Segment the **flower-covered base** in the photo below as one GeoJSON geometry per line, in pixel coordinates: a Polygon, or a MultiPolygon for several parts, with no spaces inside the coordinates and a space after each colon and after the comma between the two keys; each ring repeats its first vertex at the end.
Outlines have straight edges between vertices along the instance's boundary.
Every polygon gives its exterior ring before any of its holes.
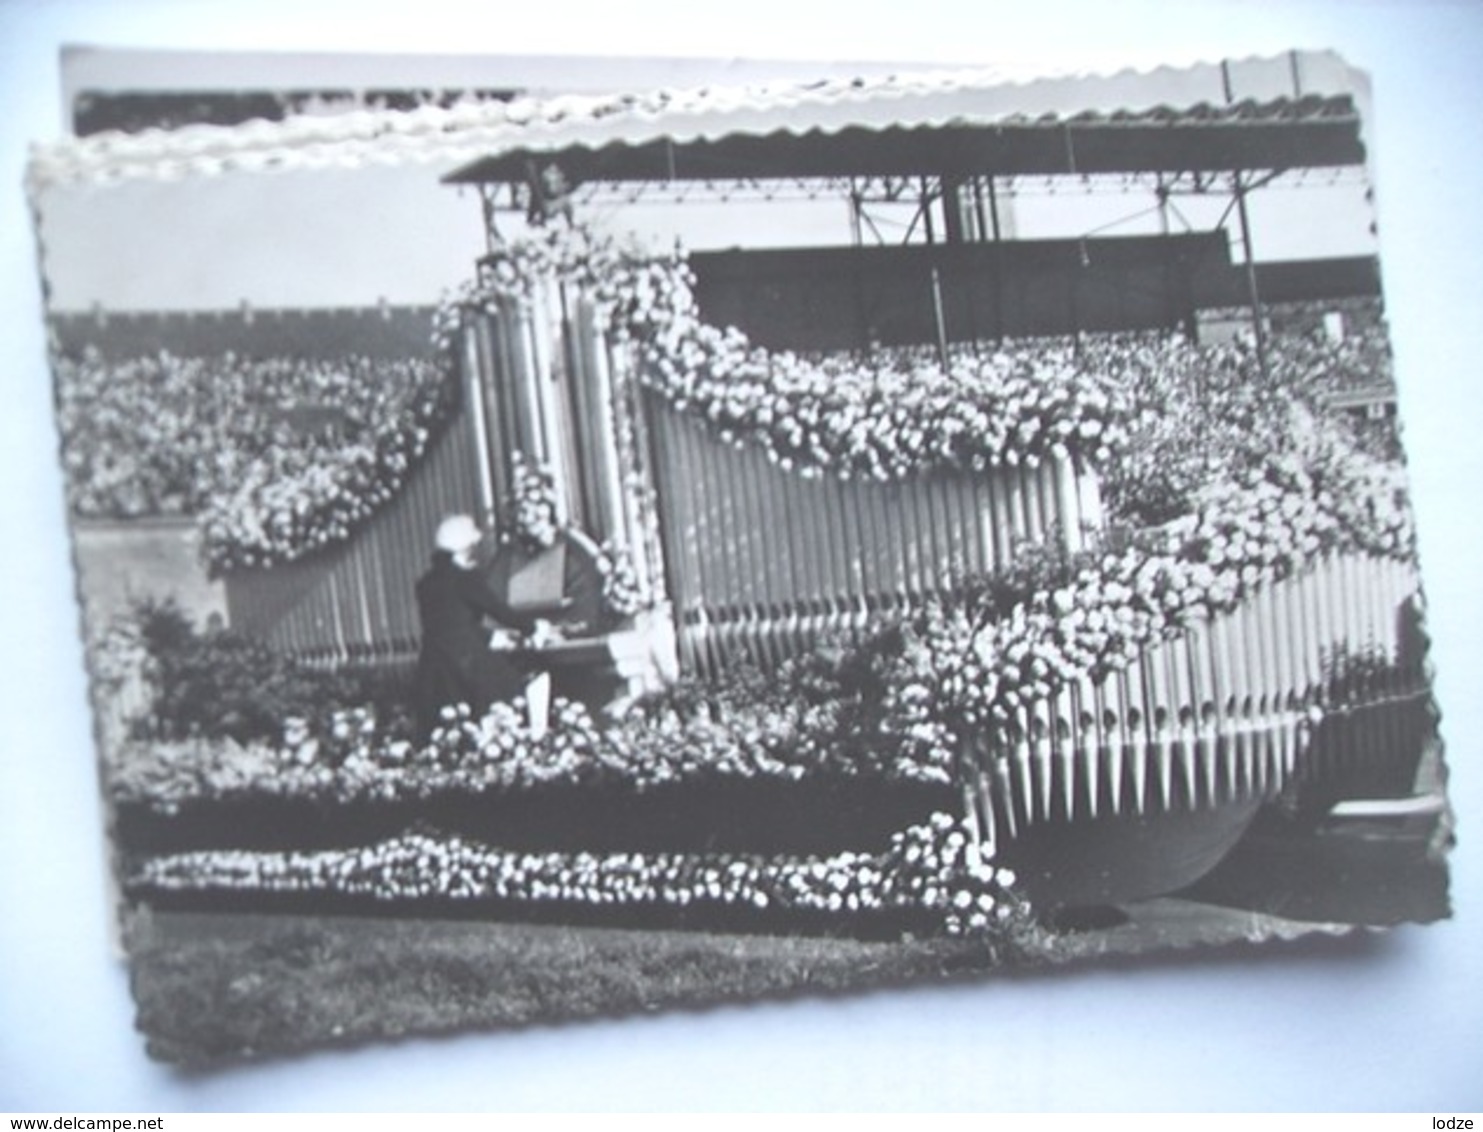
{"type": "Polygon", "coordinates": [[[936,930],[949,935],[1006,935],[1029,928],[1029,908],[1014,891],[1015,874],[993,864],[949,815],[941,813],[894,836],[884,853],[840,852],[820,859],[707,854],[606,853],[518,853],[448,836],[412,833],[356,849],[277,853],[218,850],[149,859],[127,881],[132,897],[148,900],[194,895],[305,896],[386,902],[469,901],[500,909],[553,908],[589,921],[611,919],[602,911],[613,910],[620,919],[669,922],[691,909],[707,920],[719,913],[740,924],[759,917],[763,927],[777,928],[772,912],[791,922],[835,922],[839,928],[936,930]]]}

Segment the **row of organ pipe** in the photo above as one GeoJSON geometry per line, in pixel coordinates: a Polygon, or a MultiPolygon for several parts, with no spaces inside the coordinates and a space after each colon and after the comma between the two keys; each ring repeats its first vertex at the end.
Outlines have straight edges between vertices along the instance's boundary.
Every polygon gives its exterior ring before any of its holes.
{"type": "Polygon", "coordinates": [[[805,650],[825,634],[856,634],[879,622],[881,614],[913,608],[953,590],[966,578],[987,574],[1005,565],[1023,545],[1061,538],[1073,549],[1081,545],[1084,528],[1101,525],[1096,480],[1069,458],[977,473],[942,473],[911,480],[883,482],[826,475],[806,476],[778,467],[759,446],[729,444],[656,399],[649,408],[669,595],[677,615],[681,670],[711,677],[743,663],[766,668],[805,650]]]}
{"type": "Polygon", "coordinates": [[[964,775],[966,808],[984,840],[1012,837],[1031,823],[1095,819],[1100,816],[1209,808],[1243,800],[1272,798],[1292,782],[1350,780],[1373,792],[1409,793],[1420,752],[1434,735],[1414,566],[1347,554],[1327,558],[1306,573],[1265,587],[1234,612],[1211,618],[1144,650],[1135,662],[1102,678],[1072,681],[1021,715],[1009,734],[986,736],[964,775]]]}

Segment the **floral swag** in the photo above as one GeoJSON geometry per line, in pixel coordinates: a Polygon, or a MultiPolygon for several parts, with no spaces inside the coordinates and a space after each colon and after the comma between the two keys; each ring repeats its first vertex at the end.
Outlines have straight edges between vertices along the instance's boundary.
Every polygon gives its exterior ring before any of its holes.
{"type": "MultiPolygon", "coordinates": [[[[683,257],[653,258],[581,227],[552,226],[507,245],[434,314],[435,360],[178,358],[167,355],[112,363],[95,354],[58,361],[61,421],[70,503],[82,516],[197,515],[206,555],[214,571],[271,566],[344,541],[401,489],[457,407],[458,329],[470,313],[530,299],[545,281],[556,280],[592,301],[610,336],[637,351],[639,381],[675,408],[701,418],[725,441],[761,446],[777,464],[804,473],[894,479],[946,468],[971,470],[1070,457],[1103,470],[1114,510],[1143,525],[1191,513],[1197,495],[1238,462],[1244,470],[1283,446],[1287,410],[1254,380],[1250,356],[1153,334],[1007,342],[978,353],[959,349],[945,367],[933,351],[905,350],[814,356],[756,348],[740,332],[704,324],[694,300],[692,275],[683,257]],[[293,421],[293,406],[332,406],[336,411],[310,428],[293,421]],[[1195,421],[1215,422],[1214,433],[1191,430],[1195,421]],[[1207,403],[1188,403],[1195,387],[1207,403]]],[[[1287,344],[1278,369],[1311,385],[1355,362],[1353,357],[1287,344]]]]}
{"type": "Polygon", "coordinates": [[[946,367],[922,351],[889,351],[864,360],[844,353],[814,357],[756,347],[736,328],[720,329],[703,322],[693,295],[694,276],[682,255],[656,259],[582,227],[547,227],[500,248],[475,278],[441,305],[433,338],[444,356],[451,356],[466,312],[496,312],[508,301],[530,300],[544,281],[554,281],[589,298],[612,339],[638,351],[640,381],[676,409],[704,420],[726,442],[760,445],[775,463],[806,475],[830,474],[887,481],[944,469],[977,470],[1072,455],[1092,463],[1106,462],[1126,438],[1121,423],[1128,415],[1112,381],[1097,368],[1079,363],[1071,340],[1042,341],[987,353],[959,352],[946,367]]]}

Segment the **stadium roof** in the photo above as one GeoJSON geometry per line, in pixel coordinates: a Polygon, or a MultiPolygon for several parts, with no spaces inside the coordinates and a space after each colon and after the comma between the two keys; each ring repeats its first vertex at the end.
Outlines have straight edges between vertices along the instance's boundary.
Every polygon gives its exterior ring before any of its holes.
{"type": "Polygon", "coordinates": [[[907,125],[849,124],[827,131],[791,107],[774,114],[754,113],[732,128],[680,139],[655,133],[661,122],[646,120],[620,136],[603,127],[591,141],[566,139],[557,147],[534,135],[461,168],[444,179],[453,183],[524,182],[535,167],[555,162],[570,182],[765,180],[779,178],[906,176],[1044,175],[1308,168],[1355,165],[1365,161],[1354,100],[1341,95],[1240,102],[1229,106],[1155,107],[1148,110],[1039,115],[978,116],[970,109],[943,120],[907,125]]]}
{"type": "Polygon", "coordinates": [[[1309,168],[1361,164],[1365,158],[1357,97],[1364,94],[1363,79],[1332,56],[1292,53],[1280,58],[1101,76],[1079,76],[1012,82],[980,72],[782,85],[761,88],[667,91],[557,106],[534,115],[489,152],[446,177],[452,183],[513,182],[530,178],[532,167],[556,163],[569,181],[738,180],[801,177],[1032,175],[1309,168]]]}
{"type": "Polygon", "coordinates": [[[361,111],[219,127],[201,125],[131,134],[103,133],[35,149],[28,172],[33,189],[63,182],[213,175],[217,173],[436,162],[454,183],[525,180],[534,164],[558,163],[569,181],[685,179],[710,180],[821,176],[1023,174],[1305,168],[1363,163],[1362,104],[1368,92],[1363,76],[1330,54],[1291,53],[1275,58],[1096,76],[1070,76],[1012,81],[1002,72],[968,71],[847,80],[530,98],[403,111],[361,111]]]}

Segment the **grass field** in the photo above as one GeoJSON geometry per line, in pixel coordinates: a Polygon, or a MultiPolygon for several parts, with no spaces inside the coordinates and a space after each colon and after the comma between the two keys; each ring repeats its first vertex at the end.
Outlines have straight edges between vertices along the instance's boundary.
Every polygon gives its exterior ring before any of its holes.
{"type": "MultiPolygon", "coordinates": [[[[1403,818],[1330,821],[1313,830],[1268,822],[1241,843],[1219,869],[1177,897],[1138,901],[1077,930],[1023,929],[1010,943],[940,937],[865,940],[836,936],[494,922],[472,907],[458,919],[413,917],[428,905],[405,906],[386,916],[136,910],[124,926],[140,1028],[154,1058],[197,1069],[327,1046],[770,998],[831,994],[890,985],[985,977],[1001,969],[1027,970],[1111,958],[1133,960],[1176,951],[1302,939],[1321,948],[1348,934],[1347,946],[1369,946],[1377,936],[1352,926],[1432,921],[1449,915],[1445,850],[1452,840],[1450,816],[1429,813],[1403,818]]],[[[1431,756],[1422,785],[1440,791],[1440,767],[1431,756]]]]}
{"type": "Polygon", "coordinates": [[[610,929],[456,921],[234,914],[161,913],[139,917],[128,930],[139,1028],[147,1035],[153,1057],[191,1067],[333,1044],[475,1028],[488,1028],[801,993],[818,993],[987,971],[1009,958],[984,945],[943,940],[869,943],[846,939],[610,929]]]}
{"type": "Polygon", "coordinates": [[[826,994],[886,985],[983,976],[1002,967],[1022,968],[1165,948],[1292,938],[1320,927],[1182,901],[1162,900],[1135,906],[1127,921],[1109,928],[1063,935],[1043,934],[1011,950],[979,942],[942,939],[869,942],[840,938],[587,928],[460,921],[221,913],[140,913],[127,927],[138,1021],[154,1057],[189,1068],[411,1035],[494,1028],[785,996],[826,994]]]}

